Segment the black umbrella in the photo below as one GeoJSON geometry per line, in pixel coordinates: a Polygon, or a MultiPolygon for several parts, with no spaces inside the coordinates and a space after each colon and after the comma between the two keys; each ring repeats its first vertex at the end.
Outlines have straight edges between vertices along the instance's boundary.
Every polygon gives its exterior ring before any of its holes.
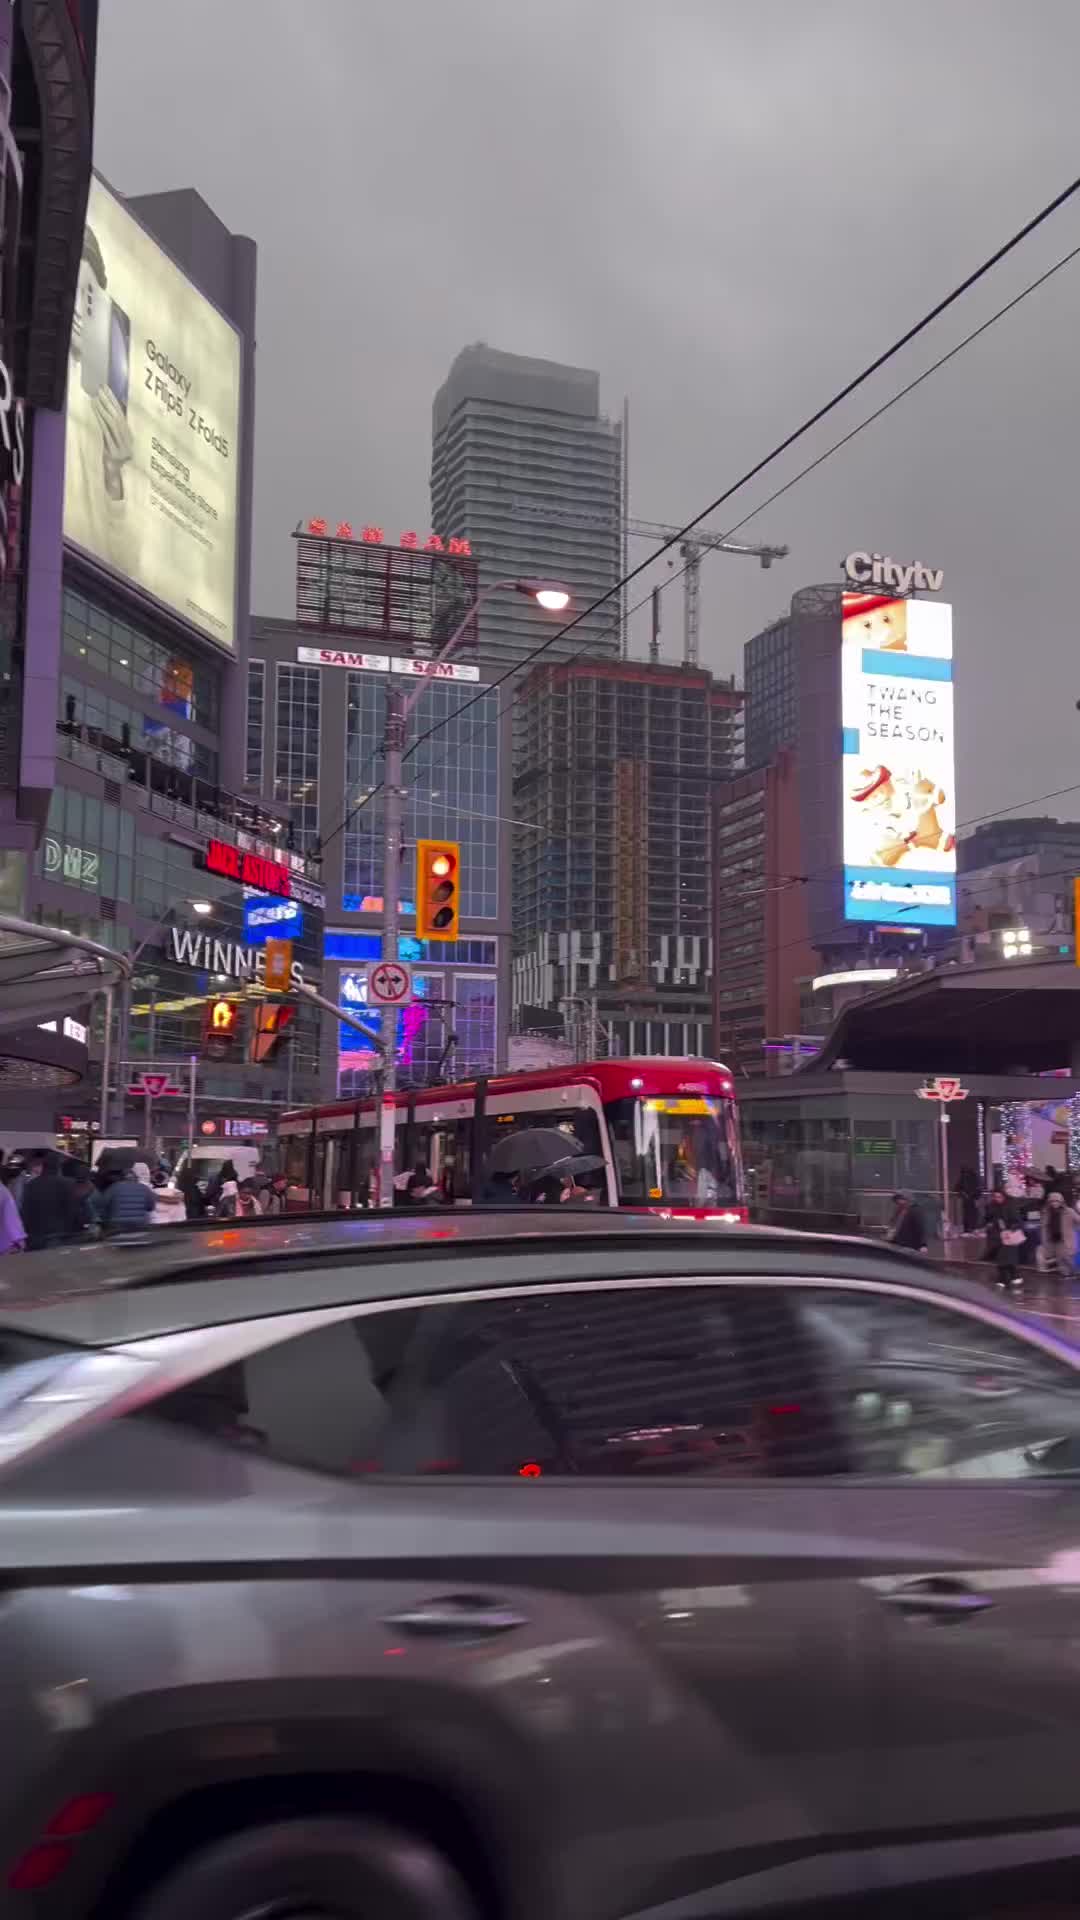
{"type": "Polygon", "coordinates": [[[524,1172],[543,1172],[583,1153],[581,1143],[575,1135],[553,1128],[532,1128],[515,1132],[497,1141],[488,1159],[488,1172],[494,1174],[510,1174],[524,1172]]]}

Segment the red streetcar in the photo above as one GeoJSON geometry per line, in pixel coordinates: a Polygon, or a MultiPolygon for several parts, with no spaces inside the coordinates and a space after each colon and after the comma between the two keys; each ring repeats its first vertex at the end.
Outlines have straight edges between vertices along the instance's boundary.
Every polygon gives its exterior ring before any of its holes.
{"type": "MultiPolygon", "coordinates": [[[[485,1196],[485,1170],[494,1145],[508,1133],[526,1128],[559,1128],[567,1133],[571,1150],[603,1159],[603,1172],[596,1181],[603,1205],[704,1220],[742,1221],[747,1217],[734,1088],[730,1073],[721,1063],[693,1058],[646,1058],[612,1060],[480,1078],[471,1082],[394,1095],[396,1130],[395,1174],[403,1174],[423,1162],[448,1205],[481,1202],[485,1196]]],[[[377,1156],[375,1102],[367,1098],[292,1111],[282,1117],[278,1130],[293,1205],[346,1209],[361,1204],[369,1192],[377,1156]]]]}

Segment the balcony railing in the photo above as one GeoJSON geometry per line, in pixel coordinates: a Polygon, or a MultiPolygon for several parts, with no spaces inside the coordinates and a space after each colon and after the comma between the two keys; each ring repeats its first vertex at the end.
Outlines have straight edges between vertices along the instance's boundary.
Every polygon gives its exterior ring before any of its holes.
{"type": "Polygon", "coordinates": [[[311,863],[289,845],[291,825],[251,800],[231,793],[181,768],[78,722],[60,721],[57,728],[62,740],[61,758],[123,786],[138,806],[206,838],[228,838],[247,851],[256,852],[286,865],[301,877],[311,877],[311,863]]]}

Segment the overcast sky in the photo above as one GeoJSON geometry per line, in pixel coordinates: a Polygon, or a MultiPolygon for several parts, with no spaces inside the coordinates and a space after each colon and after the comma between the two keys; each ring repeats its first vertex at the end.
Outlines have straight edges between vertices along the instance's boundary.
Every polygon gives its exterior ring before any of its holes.
{"type": "MultiPolygon", "coordinates": [[[[631,511],[666,522],[689,519],[1080,171],[1075,94],[1080,48],[1078,0],[1072,0],[632,0],[189,0],[102,0],[96,162],[122,193],[194,185],[230,227],[259,243],[259,301],[255,609],[290,612],[293,525],[306,514],[427,528],[431,398],[456,351],[470,340],[598,368],[606,411],[631,398],[631,511]]],[[[880,423],[751,524],[750,536],[789,543],[792,556],[767,574],[745,559],[710,558],[703,580],[703,660],[719,672],[741,674],[741,644],[804,583],[837,577],[841,555],[859,546],[942,567],[956,622],[961,822],[1080,780],[1080,652],[1077,645],[1079,259],[880,423]]],[[[979,290],[808,443],[814,453],[1080,240],[1080,195],[979,290]]],[[[680,588],[665,593],[664,650],[676,655],[682,637],[680,588]]],[[[773,489],[764,479],[715,519],[724,529],[773,489]]],[[[1036,809],[1080,817],[1080,792],[1036,809]]],[[[774,471],[777,485],[808,457],[791,454],[774,471]]]]}

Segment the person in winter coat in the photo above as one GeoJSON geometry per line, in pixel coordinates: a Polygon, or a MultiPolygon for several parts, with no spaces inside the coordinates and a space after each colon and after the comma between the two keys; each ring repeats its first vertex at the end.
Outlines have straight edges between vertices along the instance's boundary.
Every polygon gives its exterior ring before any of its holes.
{"type": "Polygon", "coordinates": [[[117,1178],[99,1195],[96,1211],[103,1230],[106,1234],[135,1231],[149,1224],[155,1208],[155,1196],[151,1187],[136,1177],[135,1170],[131,1168],[117,1178]]]}
{"type": "Polygon", "coordinates": [[[151,1219],[153,1225],[174,1225],[184,1222],[187,1217],[187,1207],[184,1195],[180,1188],[169,1181],[164,1184],[153,1188],[154,1210],[151,1219]]]}
{"type": "Polygon", "coordinates": [[[1048,1194],[1041,1221],[1040,1263],[1042,1270],[1065,1282],[1069,1280],[1074,1270],[1077,1245],[1077,1212],[1067,1202],[1060,1189],[1056,1188],[1048,1194]]]}
{"type": "Polygon", "coordinates": [[[185,1202],[187,1218],[192,1220],[205,1218],[207,1207],[206,1200],[194,1166],[189,1162],[186,1166],[177,1184],[185,1202]]]}
{"type": "Polygon", "coordinates": [[[894,1216],[886,1238],[894,1245],[918,1252],[927,1252],[927,1233],[922,1212],[910,1194],[899,1192],[894,1195],[894,1216]]]}
{"type": "Polygon", "coordinates": [[[40,1159],[40,1171],[26,1182],[20,1209],[29,1251],[63,1244],[79,1236],[82,1229],[82,1211],[73,1181],[63,1178],[60,1172],[60,1158],[56,1152],[45,1152],[40,1159]]]}
{"type": "Polygon", "coordinates": [[[214,1204],[215,1216],[219,1218],[236,1218],[240,1210],[239,1185],[235,1177],[222,1180],[217,1192],[214,1204]]]}
{"type": "Polygon", "coordinates": [[[26,1233],[21,1217],[10,1189],[6,1183],[0,1182],[0,1254],[21,1250],[26,1241],[26,1233]]]}
{"type": "Polygon", "coordinates": [[[1026,1240],[1020,1207],[1002,1186],[993,1189],[984,1210],[984,1227],[986,1236],[983,1255],[984,1260],[995,1268],[995,1276],[999,1286],[1019,1288],[1019,1264],[1026,1240]]]}

